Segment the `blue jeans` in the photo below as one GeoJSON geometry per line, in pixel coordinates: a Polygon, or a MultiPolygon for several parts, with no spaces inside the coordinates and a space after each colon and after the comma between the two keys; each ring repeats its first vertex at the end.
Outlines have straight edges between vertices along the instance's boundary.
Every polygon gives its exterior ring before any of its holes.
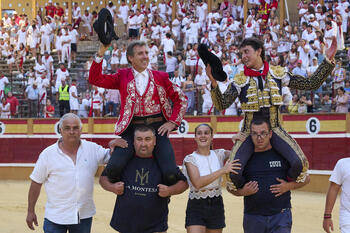
{"type": "Polygon", "coordinates": [[[291,232],[292,222],[292,217],[291,210],[289,209],[285,209],[279,213],[274,215],[268,216],[267,216],[247,214],[245,212],[243,223],[244,233],[289,233],[291,232]]]}
{"type": "Polygon", "coordinates": [[[106,104],[106,112],[109,113],[110,113],[110,106],[112,106],[112,116],[116,116],[117,115],[116,112],[118,104],[112,101],[108,101],[106,104]]]}
{"type": "Polygon", "coordinates": [[[57,224],[52,222],[46,218],[44,219],[44,223],[43,228],[45,233],[67,233],[65,232],[69,231],[69,233],[91,233],[92,217],[89,218],[85,219],[81,219],[79,224],[65,225],[57,224]]]}

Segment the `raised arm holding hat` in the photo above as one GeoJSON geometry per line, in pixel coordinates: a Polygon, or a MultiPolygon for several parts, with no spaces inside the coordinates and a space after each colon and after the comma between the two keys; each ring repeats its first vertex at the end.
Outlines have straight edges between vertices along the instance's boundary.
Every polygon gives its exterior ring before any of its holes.
{"type": "Polygon", "coordinates": [[[126,148],[116,148],[114,152],[115,156],[111,159],[106,168],[107,175],[111,182],[115,182],[120,180],[120,176],[127,163],[133,155],[133,148],[134,126],[141,124],[146,124],[150,125],[156,129],[156,134],[157,142],[155,150],[156,159],[161,169],[165,184],[170,185],[176,183],[176,166],[174,153],[168,137],[166,136],[180,124],[186,111],[187,99],[181,89],[171,82],[167,73],[147,69],[149,61],[148,48],[145,42],[139,41],[134,41],[128,46],[127,53],[127,58],[132,67],[124,69],[119,69],[117,73],[112,75],[102,75],[102,56],[110,44],[102,44],[90,69],[89,76],[89,82],[94,85],[105,88],[112,89],[116,89],[120,90],[121,102],[120,116],[116,125],[115,134],[119,135],[128,142],[126,148]]]}
{"type": "MultiPolygon", "coordinates": [[[[307,175],[308,163],[307,159],[297,143],[282,127],[279,119],[280,115],[279,106],[283,104],[281,91],[282,89],[282,82],[292,89],[309,90],[317,90],[334,68],[333,60],[336,52],[336,40],[334,37],[332,45],[326,52],[326,59],[320,64],[318,68],[311,77],[304,77],[287,72],[286,68],[278,66],[271,66],[263,59],[265,58],[263,42],[255,38],[250,38],[243,41],[240,47],[245,70],[235,75],[233,81],[228,87],[225,93],[221,93],[217,81],[221,79],[213,72],[212,64],[208,65],[206,70],[212,86],[211,94],[214,104],[219,111],[228,108],[235,100],[238,96],[242,109],[245,114],[244,121],[241,131],[247,135],[250,133],[250,124],[253,119],[260,118],[268,119],[272,127],[273,135],[271,139],[272,146],[277,152],[281,152],[290,165],[288,176],[292,179],[303,183],[307,175]]],[[[242,177],[245,165],[253,152],[253,146],[250,135],[243,141],[237,141],[232,151],[231,159],[239,159],[242,164],[242,168],[238,175],[230,174],[230,177],[233,183],[231,187],[233,189],[241,187],[245,182],[242,177]]]]}

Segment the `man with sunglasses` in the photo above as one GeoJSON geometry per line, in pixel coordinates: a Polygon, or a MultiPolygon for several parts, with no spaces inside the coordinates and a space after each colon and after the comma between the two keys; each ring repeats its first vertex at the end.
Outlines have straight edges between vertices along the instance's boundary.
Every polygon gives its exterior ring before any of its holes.
{"type": "Polygon", "coordinates": [[[245,233],[258,233],[269,232],[290,233],[292,224],[291,205],[291,199],[290,190],[300,188],[309,183],[310,178],[307,176],[305,182],[299,183],[295,181],[288,181],[288,170],[290,166],[287,160],[272,148],[271,142],[272,132],[270,122],[262,118],[252,119],[250,130],[250,135],[254,145],[254,152],[247,163],[243,175],[246,182],[243,187],[233,191],[228,188],[228,191],[237,196],[244,196],[244,214],[243,227],[245,233]]]}

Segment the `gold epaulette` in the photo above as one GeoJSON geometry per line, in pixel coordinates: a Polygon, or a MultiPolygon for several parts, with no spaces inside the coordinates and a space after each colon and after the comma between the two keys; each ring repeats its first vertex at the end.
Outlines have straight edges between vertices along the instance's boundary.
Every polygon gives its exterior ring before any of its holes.
{"type": "Polygon", "coordinates": [[[272,76],[277,79],[283,79],[285,77],[286,73],[286,68],[284,67],[278,66],[274,66],[270,65],[270,70],[269,70],[272,76]]]}
{"type": "Polygon", "coordinates": [[[235,75],[235,76],[233,80],[233,81],[235,85],[236,86],[241,88],[245,86],[249,81],[249,77],[245,76],[243,71],[242,71],[235,75]]]}

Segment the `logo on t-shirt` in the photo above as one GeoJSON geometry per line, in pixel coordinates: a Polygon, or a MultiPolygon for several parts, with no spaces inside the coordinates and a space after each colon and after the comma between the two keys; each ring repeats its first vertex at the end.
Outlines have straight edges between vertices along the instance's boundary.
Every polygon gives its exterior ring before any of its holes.
{"type": "Polygon", "coordinates": [[[139,179],[140,181],[140,185],[143,186],[146,184],[148,184],[148,179],[149,171],[145,172],[143,167],[141,170],[141,172],[138,170],[136,170],[136,176],[135,181],[137,184],[139,179]]]}
{"type": "Polygon", "coordinates": [[[281,161],[271,161],[269,162],[270,168],[277,167],[281,167],[281,161]]]}

